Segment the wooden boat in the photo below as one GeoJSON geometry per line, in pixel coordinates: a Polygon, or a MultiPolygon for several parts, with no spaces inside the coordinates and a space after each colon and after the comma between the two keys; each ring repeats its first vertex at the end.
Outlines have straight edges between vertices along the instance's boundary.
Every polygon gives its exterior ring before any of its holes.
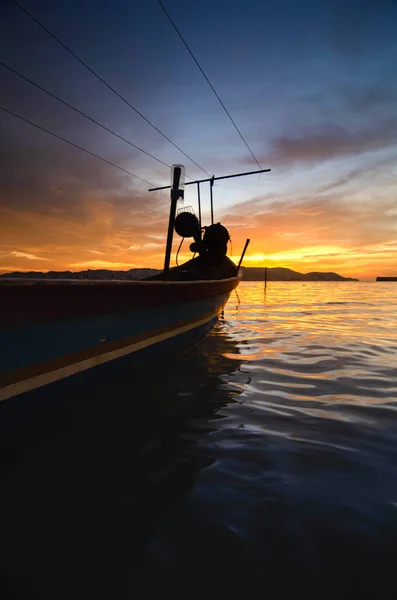
{"type": "Polygon", "coordinates": [[[171,205],[164,268],[161,274],[142,281],[109,281],[6,279],[0,280],[0,345],[2,349],[0,361],[0,400],[8,400],[17,396],[36,395],[45,391],[54,396],[57,392],[56,386],[67,382],[79,385],[96,383],[101,375],[117,376],[121,369],[130,369],[164,354],[173,348],[180,350],[199,342],[209,333],[217,321],[230,294],[241,281],[240,266],[249,241],[248,239],[239,263],[235,265],[226,255],[229,235],[225,227],[213,221],[213,207],[212,188],[215,178],[187,183],[197,185],[199,204],[199,219],[195,216],[191,208],[183,209],[176,214],[178,201],[183,195],[184,166],[174,164],[172,172],[171,205]],[[174,227],[182,237],[194,237],[190,249],[198,255],[177,268],[169,268],[174,227]],[[201,225],[200,184],[209,180],[211,193],[211,225],[203,229],[201,225]]]}

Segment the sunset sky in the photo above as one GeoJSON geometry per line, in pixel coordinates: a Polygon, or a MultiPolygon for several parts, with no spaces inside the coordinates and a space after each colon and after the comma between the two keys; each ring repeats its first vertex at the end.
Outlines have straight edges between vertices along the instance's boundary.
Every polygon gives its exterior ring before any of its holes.
{"type": "MultiPolygon", "coordinates": [[[[232,236],[232,254],[237,260],[247,237],[252,240],[244,263],[248,266],[284,266],[303,272],[328,270],[370,281],[378,275],[397,276],[397,2],[393,0],[332,0],[292,2],[263,0],[163,0],[164,4],[264,169],[270,167],[272,173],[220,182],[215,186],[215,217],[227,226],[232,236]]],[[[0,272],[19,270],[75,270],[105,268],[162,267],[169,205],[167,192],[148,193],[148,185],[0,110],[0,272]]],[[[20,0],[21,4],[205,170],[218,176],[258,167],[156,0],[20,0]]],[[[190,178],[203,178],[207,175],[155,131],[14,4],[11,0],[1,2],[0,18],[1,61],[168,164],[183,163],[190,178]]],[[[168,185],[169,169],[72,111],[0,65],[0,105],[81,146],[156,185],[168,185]]],[[[196,206],[192,186],[187,191],[185,204],[196,206]]],[[[187,241],[183,258],[190,258],[187,241]]]]}

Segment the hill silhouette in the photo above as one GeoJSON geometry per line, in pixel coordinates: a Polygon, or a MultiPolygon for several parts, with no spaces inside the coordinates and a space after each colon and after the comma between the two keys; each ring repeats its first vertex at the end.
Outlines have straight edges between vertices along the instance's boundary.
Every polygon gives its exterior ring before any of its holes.
{"type": "MultiPolygon", "coordinates": [[[[60,279],[79,280],[139,280],[162,272],[156,269],[138,268],[134,268],[127,271],[99,270],[87,270],[78,272],[66,271],[62,271],[36,272],[38,271],[3,273],[0,277],[5,278],[60,279]]],[[[357,279],[344,277],[334,272],[317,272],[301,273],[288,268],[281,267],[267,268],[267,281],[358,281],[357,279]]],[[[265,277],[265,267],[242,267],[244,281],[263,281],[265,277]]]]}

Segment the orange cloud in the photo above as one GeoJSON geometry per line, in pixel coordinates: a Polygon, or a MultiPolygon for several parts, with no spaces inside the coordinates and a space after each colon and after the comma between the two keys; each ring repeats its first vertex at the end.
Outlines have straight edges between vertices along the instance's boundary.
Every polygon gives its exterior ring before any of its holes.
{"type": "Polygon", "coordinates": [[[70,264],[71,270],[80,269],[108,269],[127,270],[131,268],[131,265],[128,263],[120,262],[116,262],[96,260],[92,260],[90,261],[86,261],[75,263],[70,264]]]}
{"type": "Polygon", "coordinates": [[[8,256],[12,256],[18,258],[24,258],[30,260],[40,260],[38,261],[44,260],[48,260],[50,259],[44,257],[40,257],[30,253],[17,251],[11,251],[8,255],[8,256]]]}
{"type": "MultiPolygon", "coordinates": [[[[397,234],[393,166],[390,156],[374,154],[370,169],[363,165],[340,172],[333,163],[333,174],[323,183],[306,182],[312,172],[309,162],[318,153],[326,162],[329,156],[355,151],[366,138],[370,148],[380,146],[389,139],[389,132],[382,126],[372,142],[367,131],[360,137],[348,136],[334,129],[305,140],[285,139],[279,142],[277,158],[286,174],[297,175],[291,166],[297,153],[309,163],[305,183],[298,182],[296,187],[278,188],[223,210],[222,222],[228,227],[232,237],[231,255],[238,261],[247,236],[251,241],[244,264],[263,266],[283,266],[302,271],[335,271],[347,276],[371,279],[380,274],[395,275],[397,262],[397,234]],[[327,143],[331,151],[326,153],[327,143]]],[[[31,270],[32,266],[54,270],[78,270],[86,268],[127,269],[137,267],[162,268],[167,226],[169,201],[166,194],[151,194],[132,187],[129,179],[109,172],[109,168],[72,158],[69,166],[74,178],[57,171],[57,161],[51,163],[55,170],[46,169],[45,155],[40,156],[40,177],[29,165],[19,180],[19,163],[8,183],[1,191],[0,218],[0,256],[4,257],[0,270],[31,270]]],[[[190,258],[186,241],[179,257],[180,262],[190,258]]],[[[175,238],[174,252],[180,242],[175,238]]]]}
{"type": "MultiPolygon", "coordinates": [[[[329,196],[298,202],[280,200],[270,203],[253,203],[250,213],[249,203],[229,209],[222,220],[228,227],[232,237],[231,255],[238,260],[246,238],[250,236],[251,242],[244,263],[253,266],[284,266],[300,271],[335,271],[347,276],[372,279],[381,274],[396,275],[397,255],[397,226],[393,218],[394,201],[384,200],[376,205],[357,202],[346,203],[341,196],[329,196]]],[[[45,259],[47,270],[78,270],[88,268],[127,269],[135,267],[162,268],[167,220],[166,207],[156,207],[149,220],[138,203],[136,211],[126,208],[126,200],[118,204],[84,199],[85,221],[81,222],[65,212],[60,215],[49,214],[41,215],[26,211],[3,210],[0,228],[0,252],[9,259],[0,270],[30,270],[34,259],[45,259]],[[22,249],[17,251],[10,249],[17,246],[22,249]]],[[[189,258],[188,243],[186,241],[179,258],[180,262],[189,258]]],[[[180,240],[175,238],[174,251],[180,240]]],[[[134,202],[128,198],[128,206],[134,202]]]]}

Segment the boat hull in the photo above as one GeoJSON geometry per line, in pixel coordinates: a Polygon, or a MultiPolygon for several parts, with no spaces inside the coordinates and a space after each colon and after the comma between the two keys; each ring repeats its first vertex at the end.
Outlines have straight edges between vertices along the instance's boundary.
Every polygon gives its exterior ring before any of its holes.
{"type": "Polygon", "coordinates": [[[23,311],[8,311],[9,321],[0,333],[0,345],[8,350],[1,359],[0,400],[8,400],[23,395],[36,396],[44,391],[55,394],[55,386],[67,381],[77,385],[97,385],[103,377],[110,377],[162,358],[172,349],[182,351],[197,343],[207,335],[216,322],[231,292],[238,284],[239,278],[235,277],[227,280],[199,282],[128,282],[122,286],[114,282],[98,285],[88,284],[29,285],[23,289],[15,285],[8,287],[10,300],[28,295],[35,296],[35,302],[30,304],[30,313],[26,308],[26,296],[23,311]],[[73,302],[73,294],[79,303],[73,302]],[[54,297],[60,301],[55,304],[54,297]]]}
{"type": "Polygon", "coordinates": [[[35,432],[28,435],[38,435],[42,427],[51,429],[54,423],[59,421],[61,428],[63,423],[71,419],[76,411],[84,410],[87,406],[92,408],[100,398],[112,399],[128,394],[131,402],[140,402],[147,378],[166,377],[169,364],[178,360],[179,356],[201,343],[211,332],[218,322],[218,315],[204,324],[113,360],[60,379],[48,384],[15,395],[0,403],[0,440],[16,434],[26,424],[30,433],[32,427],[35,432]]]}

